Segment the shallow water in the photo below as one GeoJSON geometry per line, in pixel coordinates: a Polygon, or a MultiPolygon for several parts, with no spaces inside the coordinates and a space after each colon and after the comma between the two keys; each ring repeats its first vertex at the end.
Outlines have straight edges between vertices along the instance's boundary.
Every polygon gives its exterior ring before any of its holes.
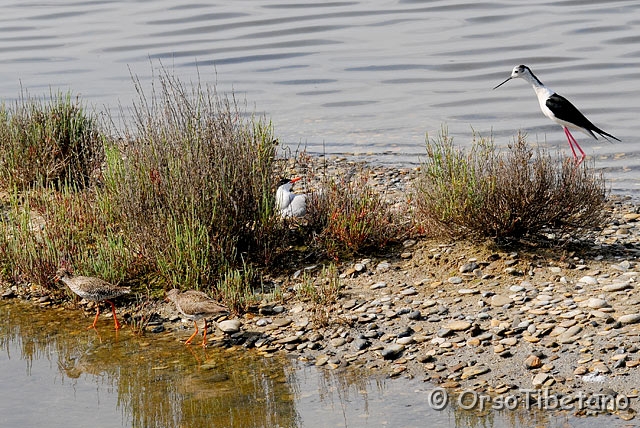
{"type": "MultiPolygon", "coordinates": [[[[9,103],[20,96],[21,88],[35,96],[69,89],[100,111],[110,110],[117,117],[119,105],[130,106],[135,94],[131,74],[147,85],[160,62],[182,79],[216,83],[220,91],[234,91],[247,107],[272,119],[278,139],[293,148],[301,145],[316,153],[353,154],[371,161],[392,164],[416,164],[423,153],[425,131],[434,136],[444,124],[461,146],[471,141],[472,129],[505,145],[522,128],[532,141],[569,153],[562,130],[541,115],[533,92],[524,81],[513,81],[494,91],[518,63],[530,65],[541,80],[574,102],[596,124],[624,141],[612,144],[576,135],[585,150],[606,173],[613,191],[638,194],[640,181],[640,152],[635,137],[640,131],[639,45],[640,3],[632,1],[562,1],[538,3],[526,1],[353,1],[301,2],[262,0],[223,2],[117,1],[113,0],[27,1],[4,3],[0,23],[0,98],[9,103]]],[[[108,321],[101,320],[99,332],[83,330],[87,321],[78,311],[55,312],[0,301],[0,426],[115,426],[399,426],[563,426],[567,416],[522,413],[435,411],[424,404],[429,386],[417,380],[375,380],[360,374],[316,370],[283,358],[264,358],[247,351],[190,350],[166,335],[138,337],[126,329],[115,336],[108,321]]],[[[570,419],[571,426],[597,426],[603,419],[570,419]]]]}
{"type": "Polygon", "coordinates": [[[511,411],[483,411],[461,409],[453,398],[444,410],[437,411],[429,404],[433,386],[416,379],[381,379],[357,370],[333,370],[310,367],[282,355],[262,356],[251,350],[187,347],[178,341],[179,336],[168,333],[136,335],[129,326],[116,333],[110,320],[104,317],[99,320],[97,330],[85,330],[92,318],[79,310],[48,309],[20,301],[0,301],[0,426],[99,427],[293,427],[418,427],[431,426],[454,427],[565,427],[567,423],[575,427],[614,426],[621,421],[610,416],[577,419],[567,414],[519,409],[511,411]]]}
{"type": "Polygon", "coordinates": [[[49,89],[72,89],[97,109],[117,111],[118,102],[128,107],[134,96],[131,72],[146,82],[159,61],[184,80],[195,79],[198,73],[203,82],[216,82],[220,91],[234,90],[239,98],[247,101],[249,111],[263,112],[272,119],[279,139],[290,147],[306,146],[310,151],[337,154],[357,154],[374,162],[415,164],[423,153],[425,131],[434,136],[443,124],[462,146],[471,140],[472,129],[484,136],[493,135],[499,145],[507,144],[520,128],[528,133],[529,140],[570,153],[562,130],[541,114],[532,90],[523,80],[513,81],[495,91],[490,90],[507,77],[515,64],[529,64],[541,80],[574,102],[597,125],[624,141],[613,144],[576,134],[585,149],[606,172],[614,191],[636,193],[640,183],[640,151],[635,141],[640,129],[639,46],[640,3],[633,1],[531,1],[397,0],[306,2],[255,0],[197,2],[88,0],[55,2],[27,0],[4,5],[0,25],[0,60],[2,67],[0,98],[9,101],[19,96],[21,86],[35,96],[49,93],[49,89]]]}

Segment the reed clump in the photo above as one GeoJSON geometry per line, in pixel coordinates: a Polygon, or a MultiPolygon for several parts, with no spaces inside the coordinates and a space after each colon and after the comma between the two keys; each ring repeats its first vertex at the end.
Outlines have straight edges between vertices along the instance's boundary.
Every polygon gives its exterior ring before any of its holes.
{"type": "Polygon", "coordinates": [[[275,214],[273,195],[278,169],[276,160],[277,144],[271,124],[264,120],[245,115],[234,98],[219,96],[213,88],[199,84],[186,85],[164,71],[159,77],[152,93],[148,94],[136,83],[139,98],[134,107],[133,123],[128,126],[119,140],[125,144],[113,142],[107,146],[103,188],[99,193],[111,222],[118,225],[126,239],[126,245],[147,263],[149,271],[163,284],[181,288],[209,289],[243,303],[246,297],[238,295],[238,290],[248,290],[253,277],[245,266],[268,266],[278,254],[280,242],[286,235],[288,230],[275,214]]]}
{"type": "Polygon", "coordinates": [[[323,255],[335,260],[385,248],[390,244],[398,242],[409,233],[409,229],[398,213],[394,212],[381,193],[368,183],[366,174],[342,175],[322,180],[322,188],[317,192],[312,193],[308,199],[307,224],[302,230],[304,236],[312,236],[311,245],[313,249],[323,255]]]}
{"type": "Polygon", "coordinates": [[[421,167],[422,171],[416,182],[413,194],[417,221],[433,233],[442,233],[457,237],[508,239],[518,239],[524,237],[575,239],[584,238],[602,225],[605,218],[604,206],[607,193],[603,174],[585,164],[579,168],[570,160],[562,160],[559,155],[554,157],[543,149],[533,149],[527,144],[525,136],[520,133],[505,150],[498,150],[491,140],[480,138],[473,141],[470,150],[456,148],[444,128],[436,139],[427,139],[426,146],[427,156],[421,167]]]}
{"type": "Polygon", "coordinates": [[[3,104],[0,108],[0,187],[24,189],[35,186],[44,186],[62,183],[82,188],[88,186],[93,176],[98,172],[103,160],[103,145],[102,136],[99,131],[97,118],[83,107],[77,97],[73,99],[70,93],[50,94],[49,100],[42,100],[23,95],[14,105],[3,104]]]}

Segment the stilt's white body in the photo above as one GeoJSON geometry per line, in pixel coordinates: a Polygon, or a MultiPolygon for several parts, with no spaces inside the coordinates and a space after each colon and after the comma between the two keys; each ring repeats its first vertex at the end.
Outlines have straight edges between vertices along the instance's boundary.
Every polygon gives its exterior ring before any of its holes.
{"type": "Polygon", "coordinates": [[[544,115],[556,123],[564,127],[569,128],[574,130],[578,130],[595,139],[597,139],[593,133],[584,128],[567,121],[559,119],[547,105],[547,100],[556,93],[543,84],[529,73],[524,73],[519,76],[529,82],[532,86],[538,99],[540,108],[544,115]]]}

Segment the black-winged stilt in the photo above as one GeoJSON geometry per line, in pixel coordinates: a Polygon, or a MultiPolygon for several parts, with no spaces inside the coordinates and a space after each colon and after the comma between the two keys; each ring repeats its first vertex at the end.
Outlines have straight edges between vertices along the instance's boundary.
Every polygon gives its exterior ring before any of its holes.
{"type": "Polygon", "coordinates": [[[517,65],[513,70],[510,77],[492,89],[496,89],[513,78],[522,78],[531,84],[537,96],[542,111],[548,118],[562,126],[568,141],[574,157],[577,161],[577,165],[581,164],[585,157],[585,153],[570,132],[569,128],[581,131],[597,140],[595,132],[607,139],[607,137],[620,141],[618,138],[602,130],[596,126],[583,115],[573,104],[544,85],[533,73],[530,68],[524,65],[517,65]],[[579,160],[576,152],[576,147],[580,153],[579,160]]]}
{"type": "Polygon", "coordinates": [[[306,213],[306,201],[307,195],[301,194],[294,194],[291,190],[295,182],[299,181],[302,177],[296,177],[291,179],[284,179],[280,180],[276,194],[276,208],[279,212],[280,216],[284,218],[293,217],[303,217],[306,213]]]}

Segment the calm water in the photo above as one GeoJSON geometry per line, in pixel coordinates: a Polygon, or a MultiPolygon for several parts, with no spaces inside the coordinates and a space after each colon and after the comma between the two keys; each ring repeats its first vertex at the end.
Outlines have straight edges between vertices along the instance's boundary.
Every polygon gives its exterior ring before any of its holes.
{"type": "MultiPolygon", "coordinates": [[[[24,1],[4,2],[0,19],[0,98],[8,103],[17,98],[22,88],[35,97],[68,88],[98,110],[118,112],[118,105],[130,106],[135,94],[131,74],[147,85],[161,63],[184,81],[198,78],[247,101],[248,108],[272,119],[279,139],[292,147],[305,146],[312,152],[356,155],[375,162],[417,164],[427,132],[434,136],[444,124],[460,145],[469,143],[473,130],[506,145],[520,128],[527,132],[530,140],[569,152],[562,130],[542,116],[531,88],[523,81],[512,81],[495,91],[490,89],[505,79],[515,64],[527,63],[544,83],[570,99],[601,127],[624,141],[613,145],[576,134],[586,151],[606,173],[614,191],[637,194],[640,190],[640,150],[635,138],[639,133],[640,2],[571,0],[553,2],[509,1],[342,1],[306,2],[244,0],[207,2],[145,1],[24,1]]],[[[51,311],[36,311],[31,321],[29,309],[0,302],[0,427],[8,426],[117,426],[211,426],[212,415],[219,426],[474,426],[524,426],[538,419],[493,412],[483,418],[463,413],[431,411],[424,405],[427,386],[415,380],[378,381],[302,367],[277,358],[265,359],[240,351],[230,357],[225,353],[195,349],[192,354],[170,337],[137,338],[126,330],[115,337],[108,327],[100,328],[102,338],[78,325],[78,313],[61,312],[56,322],[51,311]]],[[[562,426],[563,422],[543,414],[541,426],[562,426]]],[[[570,421],[573,426],[601,423],[582,419],[570,421]]]]}
{"type": "Polygon", "coordinates": [[[527,132],[531,141],[569,151],[563,131],[540,113],[534,93],[524,81],[514,81],[495,91],[490,89],[507,77],[514,65],[523,63],[532,67],[542,81],[574,102],[600,127],[622,139],[624,143],[608,144],[579,135],[587,154],[596,156],[596,165],[606,171],[615,191],[636,192],[640,187],[640,150],[635,140],[640,131],[640,85],[636,84],[640,73],[640,4],[636,1],[608,1],[572,0],[541,2],[524,1],[398,0],[300,2],[264,0],[211,1],[207,2],[82,0],[78,1],[23,1],[4,4],[0,25],[1,99],[16,99],[21,86],[34,95],[48,93],[50,88],[70,89],[99,110],[115,109],[118,104],[129,105],[134,95],[131,72],[147,82],[160,61],[184,80],[196,79],[198,65],[201,80],[217,83],[219,91],[233,91],[253,110],[271,117],[280,140],[295,147],[301,144],[313,152],[357,154],[374,161],[389,163],[415,163],[423,152],[425,132],[435,135],[443,124],[462,146],[471,140],[472,129],[484,136],[494,135],[498,144],[507,144],[520,128],[527,132]]]}
{"type": "Polygon", "coordinates": [[[92,321],[80,311],[41,309],[31,303],[0,300],[0,427],[142,427],[146,428],[211,427],[407,427],[564,427],[625,426],[621,420],[608,416],[580,419],[538,411],[472,412],[449,407],[439,412],[429,407],[427,398],[434,387],[418,380],[396,379],[374,379],[352,371],[335,371],[305,367],[280,355],[266,358],[241,348],[236,350],[189,348],[178,342],[175,336],[164,333],[138,337],[127,327],[116,334],[111,321],[103,318],[99,322],[97,332],[85,328],[92,321]]]}

